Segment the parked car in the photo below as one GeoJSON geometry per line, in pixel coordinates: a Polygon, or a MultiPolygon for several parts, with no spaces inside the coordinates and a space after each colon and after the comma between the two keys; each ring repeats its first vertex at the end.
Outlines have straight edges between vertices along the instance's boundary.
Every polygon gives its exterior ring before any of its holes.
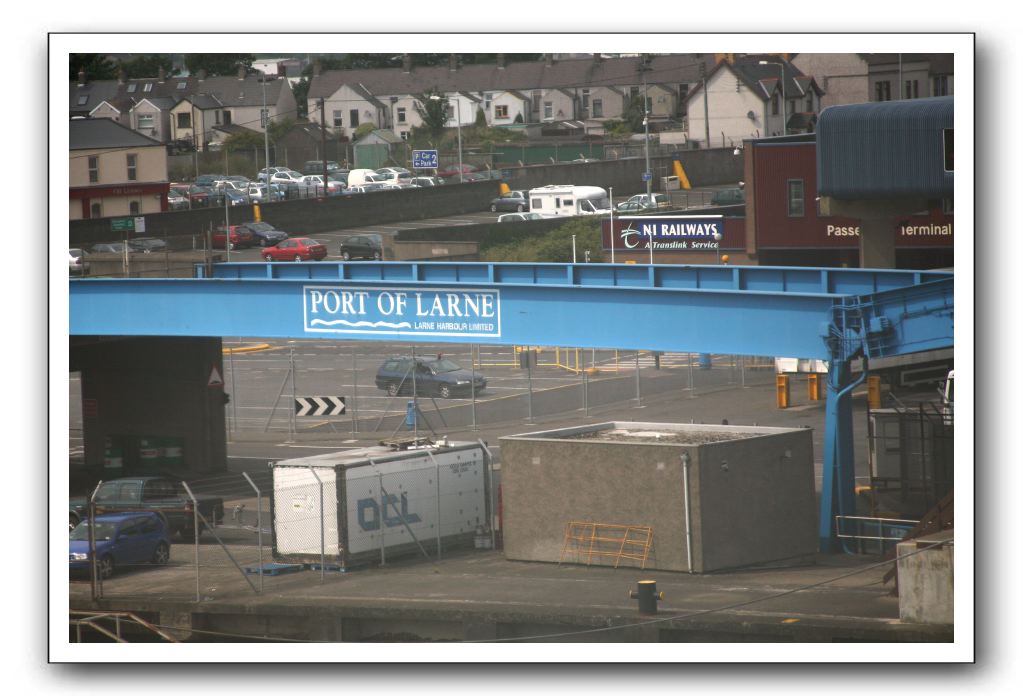
{"type": "MultiPolygon", "coordinates": [[[[314,189],[317,195],[323,195],[324,186],[323,185],[323,178],[322,174],[319,175],[314,174],[310,175],[306,175],[302,177],[302,185],[314,189]]],[[[334,195],[340,194],[346,186],[341,182],[334,180],[328,178],[327,187],[327,195],[334,195]]]]}
{"type": "Polygon", "coordinates": [[[178,193],[188,199],[189,207],[207,207],[210,203],[208,190],[195,184],[185,184],[171,183],[170,190],[178,193]]]}
{"type": "Polygon", "coordinates": [[[239,226],[247,229],[253,236],[257,244],[262,247],[272,246],[288,238],[288,234],[285,232],[276,228],[269,223],[261,221],[245,223],[239,226]]]}
{"type": "Polygon", "coordinates": [[[160,252],[166,251],[168,247],[166,240],[150,237],[141,237],[133,239],[127,241],[131,250],[143,253],[160,252]]]}
{"type": "Polygon", "coordinates": [[[87,275],[89,271],[90,265],[86,257],[86,253],[81,249],[69,248],[69,271],[70,275],[87,275]]]}
{"type": "Polygon", "coordinates": [[[210,186],[196,185],[195,188],[197,191],[205,193],[210,206],[218,207],[222,205],[225,199],[223,191],[210,186]]]}
{"type": "Polygon", "coordinates": [[[405,174],[410,174],[409,170],[402,167],[385,167],[374,170],[376,173],[381,175],[386,178],[390,178],[390,174],[398,173],[405,174]]]}
{"type": "Polygon", "coordinates": [[[224,188],[222,191],[225,201],[231,206],[246,205],[250,204],[250,201],[247,192],[241,191],[231,188],[224,188]]]}
{"type": "Polygon", "coordinates": [[[509,222],[544,219],[539,213],[527,212],[522,213],[506,213],[499,216],[497,220],[499,222],[509,222]]]}
{"type": "MultiPolygon", "coordinates": [[[[458,165],[454,165],[443,169],[438,170],[437,175],[438,177],[445,178],[457,177],[459,173],[458,165]]],[[[477,167],[467,164],[463,164],[461,168],[461,173],[466,174],[477,171],[477,167]]]]}
{"type": "Polygon", "coordinates": [[[486,389],[487,381],[483,375],[478,373],[474,377],[472,372],[463,368],[451,359],[440,356],[436,359],[426,359],[416,358],[414,362],[411,357],[393,357],[386,360],[378,370],[375,380],[376,388],[387,391],[390,396],[405,394],[411,394],[413,390],[413,364],[415,365],[414,376],[416,393],[424,395],[438,395],[445,399],[460,394],[481,393],[486,389]]]}
{"type": "Polygon", "coordinates": [[[188,198],[179,191],[171,189],[167,195],[167,209],[171,211],[188,209],[190,205],[188,198]]]}
{"type": "MultiPolygon", "coordinates": [[[[251,202],[258,203],[265,202],[267,194],[267,184],[250,184],[246,191],[251,202]]],[[[286,198],[285,192],[279,185],[270,184],[270,202],[282,200],[286,198]]]]}
{"type": "Polygon", "coordinates": [[[286,170],[284,171],[279,171],[270,176],[270,182],[282,185],[284,186],[301,184],[303,175],[292,170],[286,170]]]}
{"type": "Polygon", "coordinates": [[[290,169],[286,167],[282,167],[274,166],[275,167],[262,168],[257,174],[257,181],[265,183],[268,175],[268,172],[270,176],[276,173],[286,171],[290,171],[290,169]]]}
{"type": "Polygon", "coordinates": [[[208,187],[214,187],[217,181],[225,180],[226,176],[222,174],[203,174],[197,176],[195,182],[196,185],[208,187]]]}
{"type": "Polygon", "coordinates": [[[740,188],[729,188],[714,192],[711,199],[711,205],[735,205],[744,204],[745,200],[744,190],[740,188]]]}
{"type": "Polygon", "coordinates": [[[125,244],[121,242],[112,242],[110,243],[97,243],[90,246],[89,253],[94,254],[110,253],[111,254],[123,254],[127,246],[129,252],[136,251],[125,244]]]}
{"type": "MultiPolygon", "coordinates": [[[[169,562],[171,545],[168,527],[162,514],[150,511],[138,511],[96,515],[93,534],[98,573],[104,579],[110,578],[117,568],[125,568],[142,564],[164,565],[169,562]]],[[[69,537],[69,572],[74,573],[88,572],[92,563],[90,544],[90,523],[86,521],[71,530],[69,537]]]]}
{"type": "Polygon", "coordinates": [[[382,242],[380,235],[356,235],[342,240],[339,251],[342,258],[346,261],[356,258],[367,258],[377,260],[381,260],[383,255],[382,242]]]}
{"type": "MultiPolygon", "coordinates": [[[[239,225],[230,225],[230,245],[229,250],[252,247],[256,244],[255,238],[249,230],[239,225]]],[[[220,249],[224,248],[227,241],[227,235],[222,225],[215,229],[212,235],[212,247],[216,249],[220,249]]]]}
{"type": "Polygon", "coordinates": [[[327,247],[315,240],[307,238],[289,238],[263,250],[262,255],[265,261],[293,261],[297,262],[313,260],[321,260],[327,256],[327,247]]]}
{"type": "Polygon", "coordinates": [[[669,208],[671,205],[670,197],[666,194],[662,193],[652,193],[649,197],[646,193],[634,195],[626,201],[617,205],[615,209],[624,212],[635,212],[649,210],[654,210],[660,208],[669,208]]]}
{"type": "Polygon", "coordinates": [[[420,177],[413,177],[409,183],[419,187],[426,187],[437,186],[443,184],[443,180],[435,177],[422,176],[420,177]]]}
{"type": "Polygon", "coordinates": [[[521,212],[529,210],[529,206],[528,191],[522,190],[514,190],[503,194],[497,198],[493,199],[490,204],[490,212],[509,211],[521,212]]]}
{"type": "MultiPolygon", "coordinates": [[[[185,540],[194,538],[194,514],[192,500],[179,480],[163,476],[141,476],[118,478],[103,482],[95,493],[96,513],[101,514],[145,510],[159,513],[167,521],[168,533],[180,533],[185,540]]],[[[223,521],[223,498],[211,495],[195,495],[199,514],[211,525],[215,526],[223,521]]],[[[83,497],[69,499],[69,526],[73,528],[87,517],[88,498],[83,497]]]]}
{"type": "Polygon", "coordinates": [[[397,184],[410,184],[412,177],[411,173],[404,171],[385,171],[377,170],[377,175],[382,183],[397,184]]]}
{"type": "MultiPolygon", "coordinates": [[[[302,173],[306,175],[315,174],[319,174],[322,176],[324,169],[324,162],[320,160],[314,160],[312,161],[306,161],[302,168],[302,173]]],[[[335,161],[326,161],[326,167],[328,175],[331,173],[339,171],[342,169],[340,164],[335,161]]]]}

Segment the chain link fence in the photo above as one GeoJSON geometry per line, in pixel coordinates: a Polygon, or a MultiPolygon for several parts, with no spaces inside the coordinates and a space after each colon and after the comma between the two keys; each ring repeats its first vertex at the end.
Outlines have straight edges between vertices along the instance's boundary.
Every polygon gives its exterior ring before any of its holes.
{"type": "Polygon", "coordinates": [[[582,413],[588,415],[623,407],[642,406],[646,399],[672,395],[691,399],[708,390],[772,385],[775,377],[774,358],[626,350],[598,350],[558,347],[520,347],[477,345],[416,346],[392,345],[390,350],[370,349],[364,342],[304,342],[290,344],[226,341],[224,359],[225,387],[231,398],[226,410],[229,437],[236,433],[287,433],[289,440],[304,432],[373,433],[385,438],[406,431],[436,437],[449,432],[472,431],[484,426],[526,422],[582,413]],[[300,415],[296,400],[314,397],[344,399],[344,414],[328,415],[314,409],[300,415]],[[413,356],[428,367],[441,357],[448,372],[425,373],[416,378],[407,370],[413,356]],[[399,373],[385,368],[391,359],[406,359],[399,373]]]}

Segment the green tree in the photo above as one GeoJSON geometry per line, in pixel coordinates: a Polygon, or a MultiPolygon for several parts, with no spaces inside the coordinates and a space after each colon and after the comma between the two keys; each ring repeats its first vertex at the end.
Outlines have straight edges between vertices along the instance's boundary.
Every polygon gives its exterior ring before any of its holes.
{"type": "Polygon", "coordinates": [[[117,64],[110,60],[103,54],[69,54],[69,69],[71,81],[77,81],[81,69],[85,70],[87,81],[116,79],[118,70],[117,64]]]}
{"type": "Polygon", "coordinates": [[[423,126],[430,135],[435,138],[439,137],[444,130],[447,121],[448,101],[435,86],[424,92],[421,104],[417,103],[415,108],[418,114],[423,121],[423,126]],[[440,97],[438,100],[430,99],[434,96],[440,97]]]}
{"type": "Polygon", "coordinates": [[[642,95],[638,95],[629,102],[624,114],[625,120],[633,133],[643,132],[643,122],[645,117],[644,98],[642,95]]]}
{"type": "Polygon", "coordinates": [[[145,54],[133,58],[121,64],[129,78],[139,78],[154,77],[158,75],[160,68],[164,69],[166,75],[172,75],[176,72],[173,68],[173,63],[170,55],[166,54],[145,54]]]}
{"type": "Polygon", "coordinates": [[[211,53],[213,54],[185,54],[185,65],[190,74],[195,74],[200,70],[206,70],[208,75],[230,75],[235,74],[239,65],[243,65],[249,71],[256,56],[249,54],[211,53]]]}
{"type": "Polygon", "coordinates": [[[600,221],[590,216],[580,216],[545,234],[512,241],[508,243],[491,247],[481,252],[483,260],[489,262],[511,262],[570,263],[572,259],[572,237],[575,236],[575,241],[577,261],[581,263],[585,258],[585,252],[590,251],[590,262],[603,262],[603,254],[600,221]]]}

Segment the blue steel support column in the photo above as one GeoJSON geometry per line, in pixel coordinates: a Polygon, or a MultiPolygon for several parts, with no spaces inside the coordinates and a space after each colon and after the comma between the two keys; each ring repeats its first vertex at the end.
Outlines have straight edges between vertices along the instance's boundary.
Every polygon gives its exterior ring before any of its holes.
{"type": "Polygon", "coordinates": [[[836,538],[835,515],[855,515],[855,482],[851,392],[866,377],[864,372],[855,382],[849,383],[851,372],[849,361],[833,359],[830,365],[826,408],[823,473],[821,492],[819,527],[820,551],[831,552],[841,550],[836,538]]]}

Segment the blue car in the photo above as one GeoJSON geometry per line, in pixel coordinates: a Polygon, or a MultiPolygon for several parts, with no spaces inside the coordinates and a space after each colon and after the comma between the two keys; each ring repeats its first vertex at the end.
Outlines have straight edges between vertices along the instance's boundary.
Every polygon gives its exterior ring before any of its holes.
{"type": "MultiPolygon", "coordinates": [[[[108,578],[112,576],[116,568],[144,564],[164,565],[169,561],[171,544],[164,519],[159,513],[139,511],[98,515],[95,519],[95,543],[98,571],[102,578],[108,578]]],[[[69,543],[69,568],[71,572],[89,571],[92,559],[89,554],[89,522],[85,520],[71,531],[69,543]]]]}

